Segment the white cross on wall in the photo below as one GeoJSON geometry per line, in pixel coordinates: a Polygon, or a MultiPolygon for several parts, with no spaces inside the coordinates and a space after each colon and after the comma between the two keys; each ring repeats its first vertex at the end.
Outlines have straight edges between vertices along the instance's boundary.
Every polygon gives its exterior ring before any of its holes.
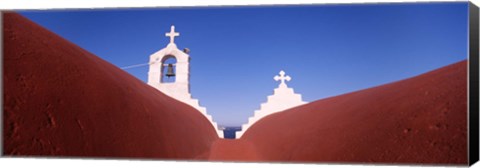
{"type": "Polygon", "coordinates": [[[285,72],[283,70],[279,72],[280,76],[278,76],[278,75],[274,77],[275,82],[276,81],[280,81],[279,80],[281,81],[280,86],[286,86],[285,81],[290,81],[291,79],[291,77],[289,76],[285,76],[285,72]]]}
{"type": "Polygon", "coordinates": [[[173,24],[171,27],[171,31],[165,34],[166,37],[170,37],[170,43],[172,44],[174,43],[174,39],[175,37],[181,35],[177,32],[175,32],[175,27],[173,24]]]}

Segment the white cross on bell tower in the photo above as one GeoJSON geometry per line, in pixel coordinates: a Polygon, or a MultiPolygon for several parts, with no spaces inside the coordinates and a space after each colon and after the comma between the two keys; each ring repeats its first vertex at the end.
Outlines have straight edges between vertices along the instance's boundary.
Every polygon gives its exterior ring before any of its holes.
{"type": "Polygon", "coordinates": [[[174,39],[175,37],[181,35],[177,32],[175,32],[175,27],[173,24],[171,27],[171,31],[166,33],[165,35],[166,37],[170,37],[170,44],[174,44],[174,39]]]}
{"type": "Polygon", "coordinates": [[[275,82],[276,81],[279,81],[280,79],[281,83],[280,82],[279,87],[287,87],[286,83],[284,82],[286,81],[290,81],[291,79],[291,77],[289,76],[285,76],[285,73],[282,69],[279,73],[280,76],[278,76],[278,75],[274,77],[275,82]]]}

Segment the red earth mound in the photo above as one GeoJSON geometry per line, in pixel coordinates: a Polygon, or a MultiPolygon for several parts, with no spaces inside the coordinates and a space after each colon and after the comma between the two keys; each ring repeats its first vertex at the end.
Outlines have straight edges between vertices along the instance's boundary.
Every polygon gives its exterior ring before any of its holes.
{"type": "Polygon", "coordinates": [[[325,162],[365,162],[388,163],[424,163],[467,164],[467,61],[463,61],[408,79],[368,89],[320,100],[265,117],[246,131],[241,140],[248,141],[253,145],[262,161],[325,162]]]}
{"type": "Polygon", "coordinates": [[[171,98],[158,91],[116,67],[15,13],[3,13],[3,42],[4,46],[3,71],[3,110],[3,154],[9,156],[34,156],[105,157],[119,157],[181,159],[202,158],[209,150],[212,143],[218,139],[214,129],[206,118],[195,109],[171,98]]]}

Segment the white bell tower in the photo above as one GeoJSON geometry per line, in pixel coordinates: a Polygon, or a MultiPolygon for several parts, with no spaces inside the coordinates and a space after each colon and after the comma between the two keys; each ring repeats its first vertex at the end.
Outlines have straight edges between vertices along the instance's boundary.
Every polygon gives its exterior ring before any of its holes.
{"type": "Polygon", "coordinates": [[[166,47],[155,53],[150,56],[148,78],[148,84],[169,96],[187,104],[197,109],[209,120],[216,131],[219,137],[223,138],[223,131],[218,130],[217,125],[209,114],[207,114],[205,107],[201,107],[197,99],[193,99],[190,93],[189,76],[189,64],[190,58],[187,52],[179,50],[174,42],[174,37],[181,35],[177,32],[175,32],[175,28],[172,24],[171,31],[165,34],[168,37],[170,37],[170,43],[166,47]],[[175,76],[171,78],[175,81],[169,82],[164,77],[168,74],[163,74],[165,69],[170,65],[165,62],[169,59],[175,59],[177,63],[170,63],[175,76]]]}

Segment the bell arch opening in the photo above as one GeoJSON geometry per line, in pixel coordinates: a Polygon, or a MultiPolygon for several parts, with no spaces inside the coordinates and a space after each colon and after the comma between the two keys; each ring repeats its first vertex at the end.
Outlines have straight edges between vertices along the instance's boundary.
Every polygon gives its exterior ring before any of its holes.
{"type": "Polygon", "coordinates": [[[162,73],[161,72],[162,76],[160,78],[160,83],[174,83],[176,80],[176,67],[177,59],[172,55],[166,55],[161,61],[161,69],[160,69],[162,73]]]}

